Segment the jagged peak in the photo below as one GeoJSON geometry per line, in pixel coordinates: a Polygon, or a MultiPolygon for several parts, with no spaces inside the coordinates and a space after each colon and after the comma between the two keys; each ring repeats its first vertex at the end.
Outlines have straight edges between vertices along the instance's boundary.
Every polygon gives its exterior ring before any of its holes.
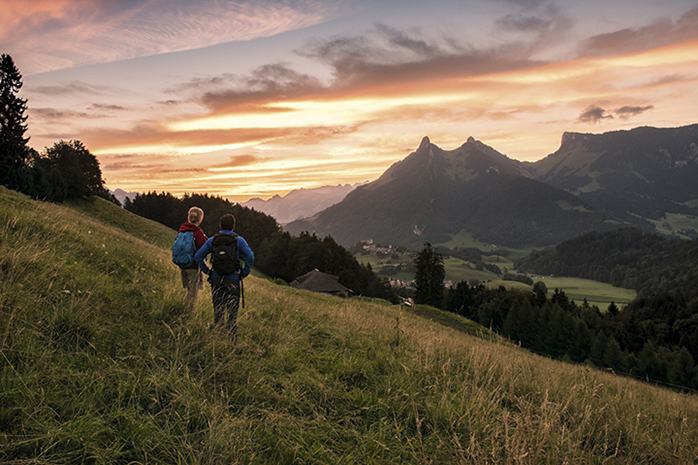
{"type": "Polygon", "coordinates": [[[477,142],[475,138],[471,135],[472,136],[468,136],[470,137],[468,138],[466,143],[472,143],[477,142]]]}
{"type": "Polygon", "coordinates": [[[422,140],[419,147],[420,149],[428,147],[431,143],[430,140],[428,136],[425,136],[422,140]]]}

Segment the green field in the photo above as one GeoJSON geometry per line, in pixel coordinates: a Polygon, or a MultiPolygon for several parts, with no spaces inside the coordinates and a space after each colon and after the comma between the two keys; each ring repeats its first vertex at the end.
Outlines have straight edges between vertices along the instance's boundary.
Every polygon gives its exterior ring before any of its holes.
{"type": "MultiPolygon", "coordinates": [[[[604,312],[612,301],[620,306],[633,300],[637,293],[633,290],[614,287],[608,284],[586,279],[571,277],[535,277],[531,276],[534,281],[543,281],[551,294],[556,288],[565,292],[569,298],[581,304],[585,297],[590,305],[596,305],[604,312]]],[[[454,258],[448,258],[443,261],[446,275],[445,280],[455,283],[462,281],[468,282],[475,279],[490,286],[503,285],[508,288],[531,289],[527,285],[512,281],[502,281],[500,277],[489,271],[475,269],[475,265],[469,262],[454,258]]],[[[387,257],[381,260],[377,257],[368,255],[358,255],[356,259],[365,264],[370,263],[375,272],[379,272],[384,264],[409,262],[413,258],[406,254],[401,254],[397,260],[387,257]]],[[[409,281],[414,279],[414,274],[406,271],[402,271],[389,277],[409,281]]],[[[514,270],[512,261],[501,262],[491,261],[502,270],[514,270]]]]}
{"type": "Polygon", "coordinates": [[[636,291],[632,290],[614,287],[609,284],[602,283],[595,281],[580,278],[568,277],[548,277],[535,279],[544,282],[550,292],[557,288],[565,292],[569,298],[580,304],[581,304],[585,297],[590,305],[596,305],[604,312],[612,301],[619,306],[634,300],[637,294],[636,291]]]}
{"type": "MultiPolygon", "coordinates": [[[[500,247],[489,243],[485,243],[473,238],[471,233],[462,229],[458,234],[452,236],[451,240],[443,243],[434,244],[435,247],[445,247],[450,249],[461,248],[476,248],[480,250],[489,252],[496,251],[500,247]]],[[[511,254],[512,258],[525,256],[534,250],[534,248],[518,249],[506,248],[511,254]]]]}
{"type": "Polygon", "coordinates": [[[650,220],[661,234],[676,234],[685,239],[692,239],[692,238],[679,234],[676,232],[685,229],[689,230],[692,229],[698,232],[698,219],[696,216],[683,214],[667,213],[661,220],[650,220]]]}
{"type": "Polygon", "coordinates": [[[473,264],[459,259],[450,258],[444,260],[444,264],[446,275],[446,280],[454,282],[465,281],[467,282],[473,279],[477,279],[481,282],[485,282],[499,279],[498,275],[486,270],[477,270],[473,264]]]}

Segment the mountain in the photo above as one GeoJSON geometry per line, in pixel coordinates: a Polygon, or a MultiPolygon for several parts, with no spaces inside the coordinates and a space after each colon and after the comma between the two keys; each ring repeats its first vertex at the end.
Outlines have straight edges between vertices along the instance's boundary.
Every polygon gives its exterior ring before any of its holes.
{"type": "Polygon", "coordinates": [[[441,243],[463,230],[471,232],[474,237],[484,242],[513,247],[552,245],[586,231],[618,227],[620,223],[608,215],[597,211],[574,195],[531,178],[525,164],[509,158],[471,137],[459,148],[449,151],[442,150],[425,137],[417,150],[388,169],[378,180],[357,188],[342,201],[311,218],[294,221],[284,228],[293,234],[311,230],[321,236],[330,235],[342,245],[349,246],[363,239],[372,238],[378,242],[420,248],[424,242],[441,243]]]}
{"type": "Polygon", "coordinates": [[[126,198],[129,198],[132,202],[139,193],[137,192],[127,192],[119,188],[115,189],[117,190],[111,191],[116,198],[123,204],[126,198]]]}
{"type": "Polygon", "coordinates": [[[282,225],[298,219],[312,216],[332,205],[336,204],[345,198],[347,194],[361,184],[357,183],[353,185],[348,184],[332,186],[327,186],[311,189],[300,189],[294,190],[282,197],[277,195],[267,200],[263,200],[259,198],[253,198],[241,205],[257,210],[272,216],[282,225]]]}
{"type": "Polygon", "coordinates": [[[667,217],[673,215],[680,216],[697,224],[698,206],[698,124],[676,128],[663,128],[641,127],[627,131],[617,131],[596,135],[592,134],[564,133],[560,149],[542,160],[525,166],[535,179],[575,194],[594,208],[604,211],[621,220],[654,232],[671,232],[667,217]]]}

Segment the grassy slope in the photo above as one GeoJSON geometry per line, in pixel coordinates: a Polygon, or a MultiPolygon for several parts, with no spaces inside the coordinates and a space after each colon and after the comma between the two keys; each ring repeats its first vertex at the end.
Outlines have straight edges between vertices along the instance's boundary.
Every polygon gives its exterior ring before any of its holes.
{"type": "Polygon", "coordinates": [[[698,399],[584,367],[552,362],[511,346],[474,337],[394,306],[300,292],[253,277],[246,281],[247,308],[241,311],[239,339],[234,346],[219,330],[207,328],[213,314],[206,291],[193,315],[183,308],[177,273],[163,244],[172,231],[134,217],[110,226],[91,218],[91,205],[64,207],[34,202],[0,189],[0,265],[4,278],[0,285],[0,463],[274,463],[693,463],[698,457],[698,399]]]}

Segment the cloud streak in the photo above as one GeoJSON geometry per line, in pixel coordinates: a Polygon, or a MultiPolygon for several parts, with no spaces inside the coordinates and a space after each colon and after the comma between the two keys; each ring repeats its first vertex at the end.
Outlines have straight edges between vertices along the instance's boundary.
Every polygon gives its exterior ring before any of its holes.
{"type": "Polygon", "coordinates": [[[676,21],[666,18],[657,19],[648,25],[636,28],[628,28],[598,35],[589,38],[582,42],[579,53],[579,57],[600,57],[636,53],[646,49],[659,48],[677,43],[694,41],[698,40],[698,8],[693,8],[684,14],[676,21]]]}
{"type": "Polygon", "coordinates": [[[330,2],[307,0],[280,2],[272,0],[244,0],[232,1],[202,0],[194,2],[186,0],[142,0],[126,2],[103,0],[41,0],[28,2],[24,0],[5,0],[0,17],[0,48],[18,56],[28,56],[23,62],[24,73],[36,73],[94,63],[104,63],[133,58],[206,47],[227,42],[265,37],[323,22],[337,14],[338,7],[330,2]],[[20,43],[13,39],[19,36],[24,37],[20,43]]]}

